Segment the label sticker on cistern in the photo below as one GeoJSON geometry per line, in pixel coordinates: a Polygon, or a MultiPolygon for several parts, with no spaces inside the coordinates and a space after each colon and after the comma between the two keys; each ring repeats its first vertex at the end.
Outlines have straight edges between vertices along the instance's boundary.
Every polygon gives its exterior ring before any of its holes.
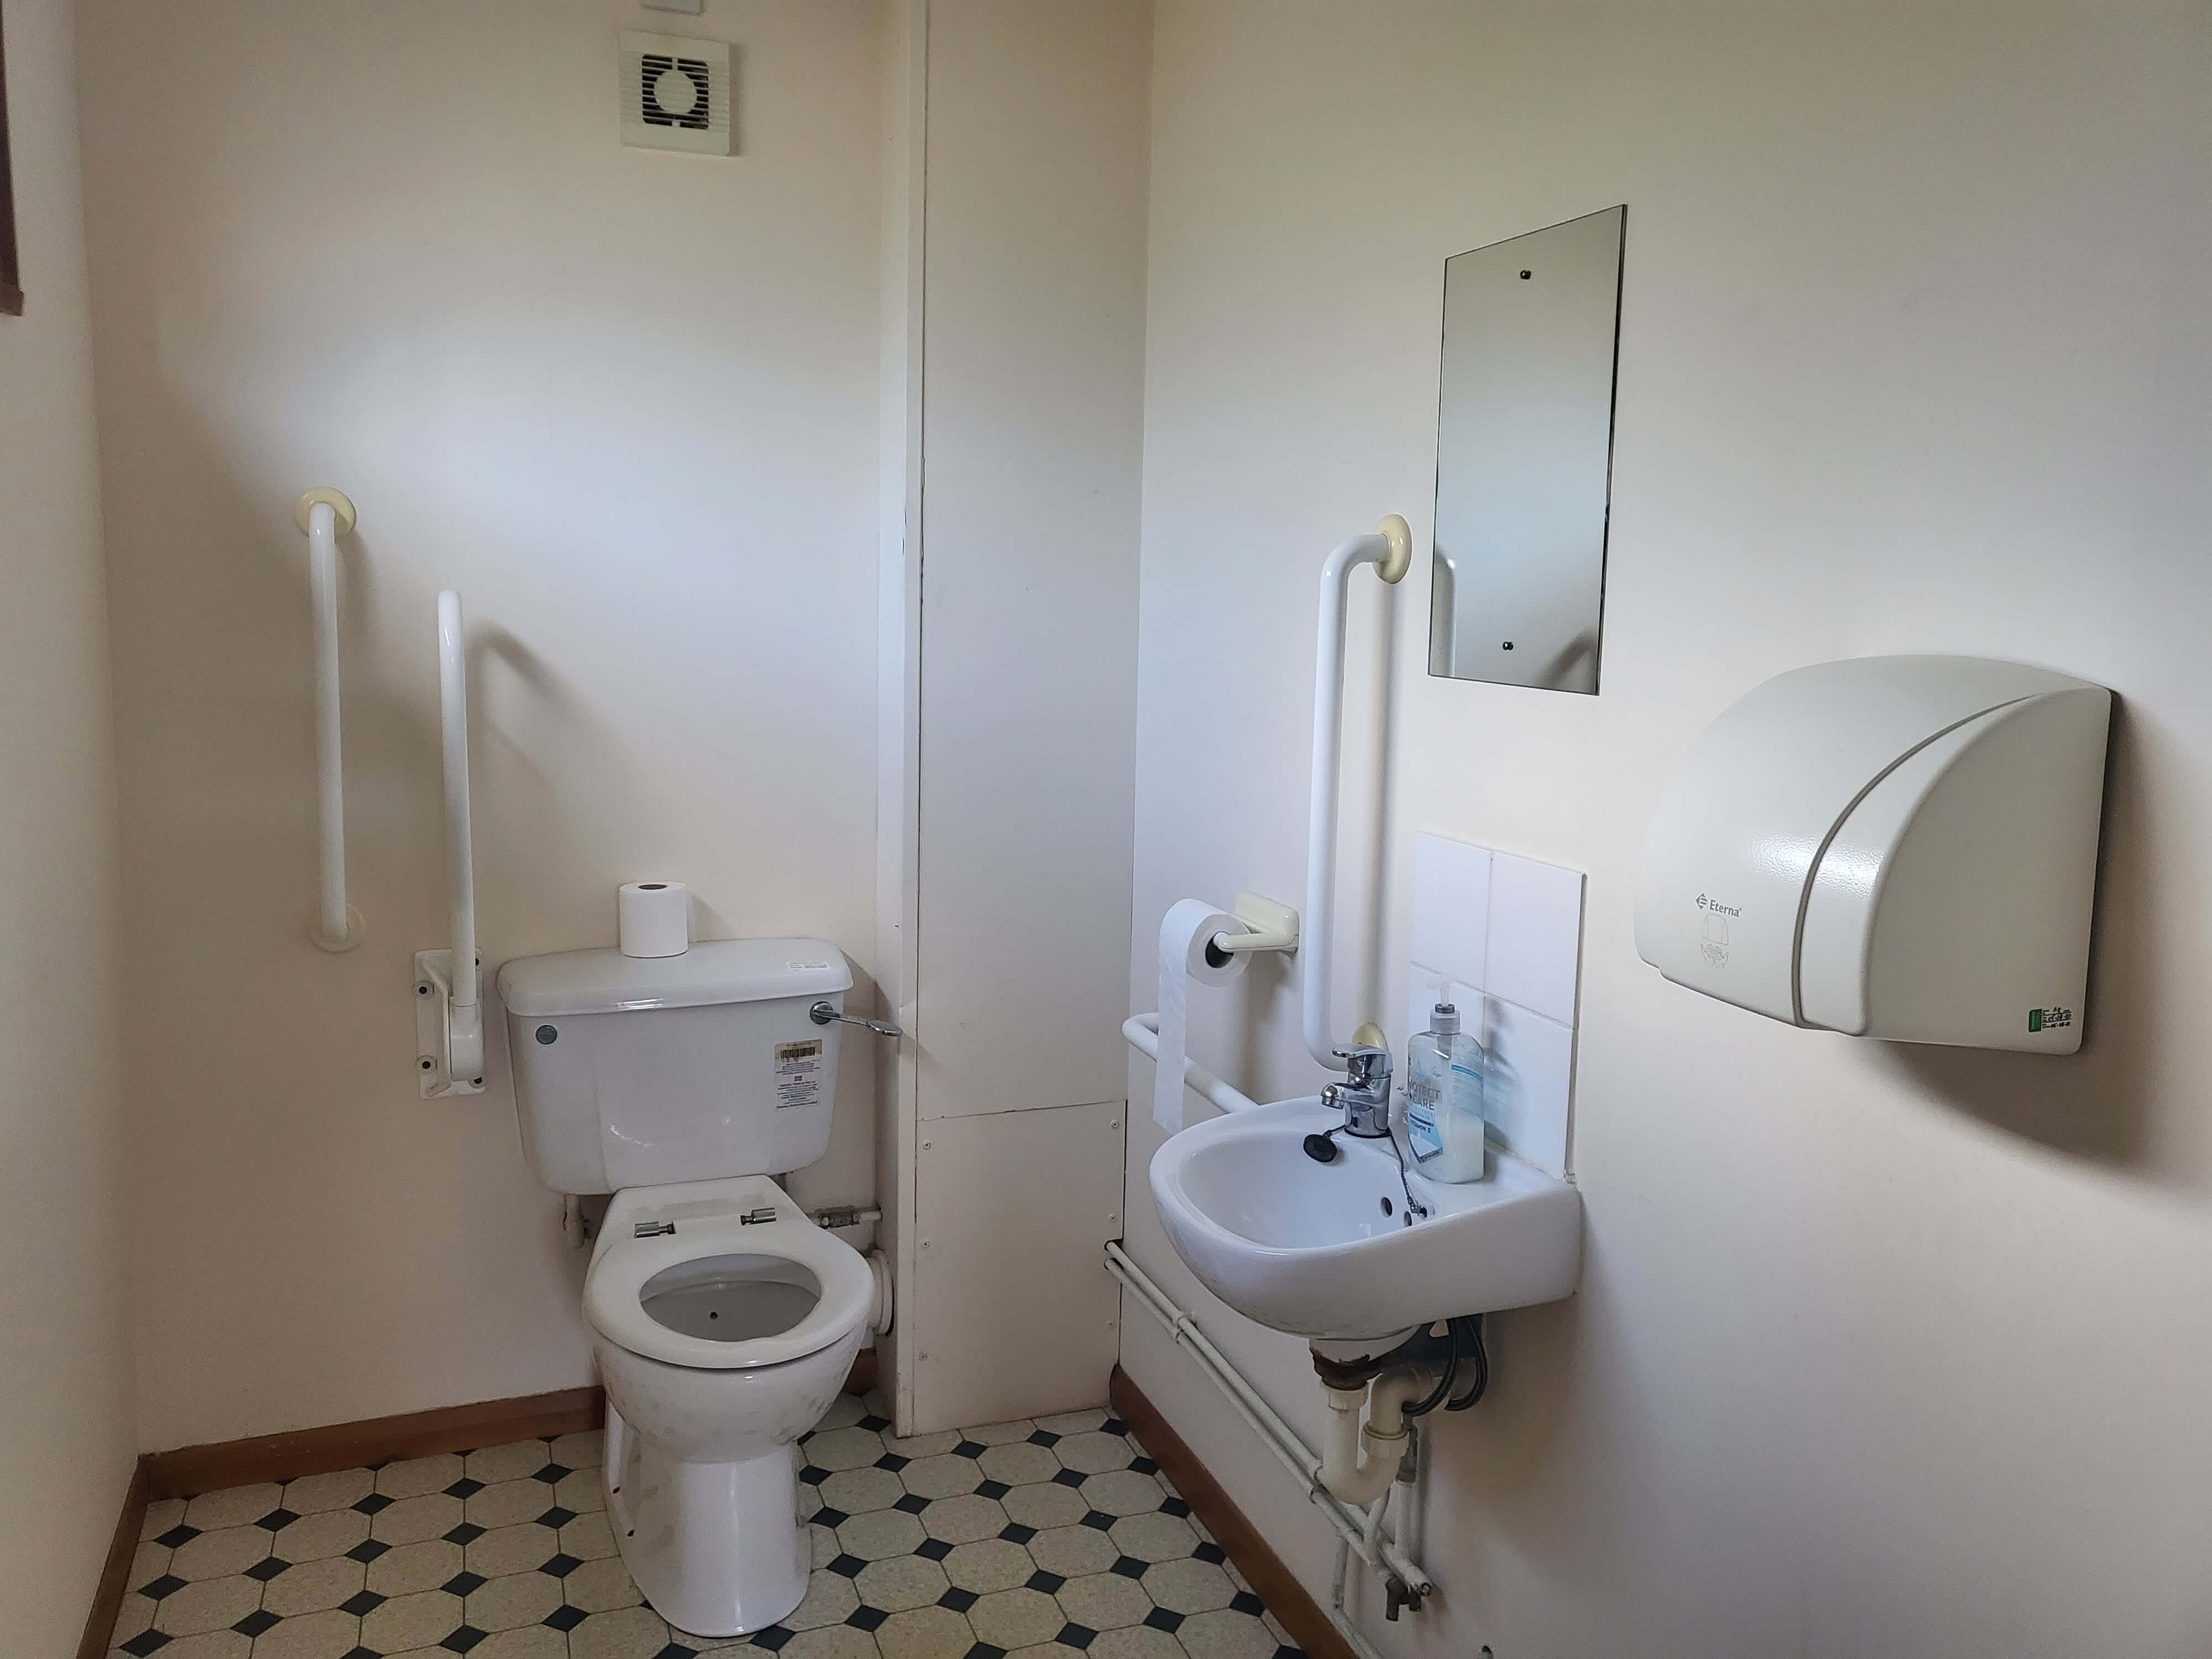
{"type": "Polygon", "coordinates": [[[775,1092],[778,1109],[815,1106],[819,1103],[824,1041],[817,1039],[778,1043],[775,1050],[775,1092]]]}

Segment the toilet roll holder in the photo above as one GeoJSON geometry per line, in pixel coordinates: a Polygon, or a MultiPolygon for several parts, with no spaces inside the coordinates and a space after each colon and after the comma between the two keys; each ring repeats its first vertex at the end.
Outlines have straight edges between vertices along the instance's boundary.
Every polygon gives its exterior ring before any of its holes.
{"type": "Polygon", "coordinates": [[[1266,951],[1296,951],[1299,940],[1299,914],[1295,908],[1249,891],[1239,892],[1231,908],[1233,913],[1249,930],[1242,933],[1216,933],[1210,942],[1211,949],[1227,956],[1266,951]]]}

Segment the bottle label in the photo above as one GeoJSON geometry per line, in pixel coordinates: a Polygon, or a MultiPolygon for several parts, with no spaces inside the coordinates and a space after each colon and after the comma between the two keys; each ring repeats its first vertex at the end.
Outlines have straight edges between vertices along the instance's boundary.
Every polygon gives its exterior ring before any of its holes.
{"type": "Polygon", "coordinates": [[[1409,1103],[1405,1119],[1408,1142],[1417,1162],[1425,1162],[1441,1154],[1442,1144],[1431,1109],[1425,1105],[1409,1103]]]}

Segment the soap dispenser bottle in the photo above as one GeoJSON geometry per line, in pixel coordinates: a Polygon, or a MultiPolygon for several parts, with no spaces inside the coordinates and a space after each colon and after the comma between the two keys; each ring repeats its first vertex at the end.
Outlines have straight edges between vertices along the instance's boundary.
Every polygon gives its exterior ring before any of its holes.
{"type": "Polygon", "coordinates": [[[1450,1184],[1481,1180],[1486,1172],[1487,1146],[1484,1110],[1484,1052],[1478,1040],[1459,1030],[1459,1016],[1455,1004],[1436,1004],[1430,1030],[1413,1037],[1410,1043],[1404,1121],[1407,1143],[1419,1173],[1430,1179],[1450,1184]]]}

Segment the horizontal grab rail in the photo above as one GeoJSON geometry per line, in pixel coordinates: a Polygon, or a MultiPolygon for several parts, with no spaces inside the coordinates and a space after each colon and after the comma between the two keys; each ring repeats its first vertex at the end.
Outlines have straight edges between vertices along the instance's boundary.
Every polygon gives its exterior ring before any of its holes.
{"type": "MultiPolygon", "coordinates": [[[[1260,1104],[1196,1063],[1185,1059],[1185,1085],[1222,1111],[1234,1113],[1256,1109],[1260,1104]]],[[[1154,1012],[1131,1016],[1122,1025],[1122,1034],[1133,1048],[1158,1061],[1158,1015],[1154,1012]]]]}

